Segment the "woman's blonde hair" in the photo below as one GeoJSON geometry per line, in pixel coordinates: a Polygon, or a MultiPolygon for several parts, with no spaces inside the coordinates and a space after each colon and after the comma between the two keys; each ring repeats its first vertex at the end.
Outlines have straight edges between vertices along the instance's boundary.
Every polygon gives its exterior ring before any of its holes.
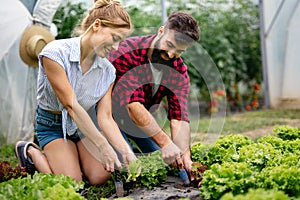
{"type": "Polygon", "coordinates": [[[96,19],[100,19],[103,26],[114,28],[125,28],[132,29],[132,25],[131,20],[129,15],[125,9],[118,0],[94,0],[94,6],[89,12],[86,17],[82,20],[81,25],[80,32],[79,29],[75,30],[75,34],[77,35],[81,33],[86,31],[96,19]]]}

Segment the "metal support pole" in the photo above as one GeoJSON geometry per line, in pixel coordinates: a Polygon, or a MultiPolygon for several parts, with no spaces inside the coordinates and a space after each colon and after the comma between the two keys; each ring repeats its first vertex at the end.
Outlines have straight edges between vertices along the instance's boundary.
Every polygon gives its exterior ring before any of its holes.
{"type": "Polygon", "coordinates": [[[163,25],[166,20],[167,18],[167,12],[165,4],[165,0],[161,0],[161,4],[162,14],[162,23],[163,25]]]}
{"type": "Polygon", "coordinates": [[[264,100],[266,109],[267,108],[270,108],[270,101],[269,86],[268,73],[266,49],[266,42],[265,40],[267,36],[265,33],[264,15],[263,14],[264,10],[263,7],[264,5],[263,0],[260,0],[259,3],[259,10],[260,26],[260,30],[261,48],[263,73],[264,89],[265,89],[264,93],[264,96],[265,100],[264,100]]]}

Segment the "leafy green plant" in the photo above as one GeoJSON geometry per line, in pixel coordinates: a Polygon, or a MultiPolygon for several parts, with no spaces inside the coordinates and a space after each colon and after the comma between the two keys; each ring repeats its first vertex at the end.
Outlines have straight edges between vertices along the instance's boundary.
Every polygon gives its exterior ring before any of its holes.
{"type": "MultiPolygon", "coordinates": [[[[245,194],[251,189],[262,188],[265,190],[273,189],[274,190],[280,190],[291,197],[300,198],[300,173],[299,169],[300,165],[300,139],[290,140],[284,140],[274,135],[269,135],[258,139],[256,142],[248,142],[248,140],[239,136],[231,137],[233,136],[223,137],[216,141],[213,147],[210,148],[207,154],[211,158],[215,158],[216,162],[211,162],[212,164],[204,173],[202,183],[200,190],[201,197],[205,199],[218,199],[226,193],[231,192],[232,194],[230,198],[239,194],[245,194]]],[[[289,129],[290,131],[294,131],[294,129],[289,129]]]]}
{"type": "Polygon", "coordinates": [[[208,158],[208,154],[211,149],[214,146],[212,145],[207,145],[209,144],[204,145],[201,143],[197,143],[191,147],[191,157],[193,162],[199,162],[205,164],[210,164],[210,162],[208,158]]]}
{"type": "Polygon", "coordinates": [[[23,177],[27,175],[26,169],[19,166],[13,167],[12,167],[8,161],[2,161],[4,162],[0,162],[0,183],[3,182],[20,177],[23,177]]]}
{"type": "Polygon", "coordinates": [[[205,199],[218,199],[224,194],[231,191],[235,194],[242,193],[246,193],[249,188],[255,187],[255,180],[254,178],[255,174],[247,163],[225,162],[221,164],[216,163],[212,165],[209,169],[205,171],[200,189],[201,196],[205,199]]]}
{"type": "Polygon", "coordinates": [[[281,125],[283,126],[275,126],[273,130],[273,131],[276,135],[284,140],[289,140],[300,139],[300,130],[299,128],[286,125],[281,125]]]}
{"type": "Polygon", "coordinates": [[[230,135],[222,136],[216,141],[215,145],[225,149],[227,149],[233,146],[234,145],[238,151],[241,147],[242,147],[246,145],[252,144],[253,142],[249,137],[239,134],[228,134],[230,135]]]}
{"type": "Polygon", "coordinates": [[[287,151],[288,151],[294,154],[299,155],[300,155],[300,147],[299,142],[300,144],[300,139],[295,139],[297,140],[288,141],[286,145],[286,147],[287,151]]]}
{"type": "Polygon", "coordinates": [[[264,188],[274,188],[283,191],[287,194],[292,197],[300,197],[300,180],[299,173],[300,175],[300,170],[299,166],[293,166],[281,165],[279,166],[278,166],[266,168],[260,173],[257,179],[258,181],[258,186],[264,188]]]}
{"type": "Polygon", "coordinates": [[[139,160],[131,161],[128,165],[128,176],[126,180],[126,182],[135,181],[136,181],[136,179],[140,176],[142,168],[141,165],[141,160],[137,159],[139,160]]]}
{"type": "Polygon", "coordinates": [[[270,145],[276,149],[281,151],[285,151],[286,146],[286,142],[280,138],[278,137],[274,137],[274,135],[267,135],[257,139],[257,143],[265,144],[270,145]]]}
{"type": "Polygon", "coordinates": [[[101,200],[107,198],[112,195],[116,192],[114,183],[112,179],[110,180],[109,180],[103,185],[100,186],[102,187],[96,186],[89,186],[88,189],[88,194],[87,196],[88,200],[92,200],[101,199],[101,200]]]}
{"type": "Polygon", "coordinates": [[[240,156],[239,162],[244,162],[249,164],[253,170],[261,171],[261,170],[267,166],[268,162],[272,161],[276,156],[281,155],[281,151],[280,150],[276,150],[273,146],[269,144],[256,143],[254,144],[248,145],[241,148],[239,156],[240,156]]]}
{"type": "Polygon", "coordinates": [[[241,147],[254,143],[251,139],[246,136],[239,134],[230,134],[226,136],[222,136],[218,139],[210,150],[207,155],[207,161],[205,164],[209,166],[215,163],[221,163],[225,161],[237,161],[239,158],[239,151],[241,147]]]}
{"type": "Polygon", "coordinates": [[[262,200],[290,200],[291,198],[283,192],[275,189],[269,190],[267,190],[260,188],[256,189],[250,189],[248,190],[250,191],[245,194],[241,194],[234,196],[232,192],[226,194],[219,199],[221,200],[262,200]]]}
{"type": "Polygon", "coordinates": [[[31,178],[30,174],[23,178],[20,177],[16,179],[11,179],[8,181],[0,183],[0,199],[7,200],[13,200],[28,199],[32,200],[47,199],[67,199],[71,200],[76,199],[85,199],[76,192],[83,188],[84,184],[83,182],[77,182],[73,179],[67,176],[59,175],[35,173],[31,178]]]}
{"type": "Polygon", "coordinates": [[[150,189],[153,187],[166,180],[167,174],[167,166],[163,160],[160,151],[156,151],[147,155],[139,156],[138,157],[138,161],[133,163],[130,167],[129,165],[130,170],[129,172],[125,169],[124,169],[120,172],[122,175],[123,182],[124,182],[126,188],[126,185],[133,184],[133,186],[131,187],[138,186],[144,186],[150,189]]]}
{"type": "Polygon", "coordinates": [[[142,166],[142,170],[140,175],[138,179],[137,180],[137,184],[140,185],[144,186],[148,188],[151,188],[166,180],[167,174],[166,165],[162,158],[161,153],[160,151],[156,151],[146,156],[142,156],[138,158],[140,159],[142,166]]]}
{"type": "Polygon", "coordinates": [[[192,186],[196,187],[200,187],[202,183],[203,175],[207,168],[207,166],[199,162],[193,162],[192,165],[191,175],[195,178],[194,179],[191,183],[192,186]]]}
{"type": "Polygon", "coordinates": [[[1,161],[5,161],[9,162],[12,167],[14,167],[18,165],[18,162],[14,152],[14,145],[12,144],[4,144],[0,146],[0,163],[1,161]]]}
{"type": "Polygon", "coordinates": [[[84,198],[74,191],[74,188],[70,187],[65,187],[59,183],[58,183],[51,187],[48,187],[44,190],[42,194],[43,194],[42,198],[46,200],[56,200],[58,199],[79,200],[86,199],[84,198]]]}

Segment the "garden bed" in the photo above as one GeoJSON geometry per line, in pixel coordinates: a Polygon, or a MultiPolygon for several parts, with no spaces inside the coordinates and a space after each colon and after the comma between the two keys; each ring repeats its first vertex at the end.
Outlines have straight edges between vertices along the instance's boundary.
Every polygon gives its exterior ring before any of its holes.
{"type": "MultiPolygon", "coordinates": [[[[299,175],[299,157],[300,153],[299,134],[300,121],[298,117],[282,118],[273,115],[273,112],[267,112],[268,116],[262,116],[269,119],[269,122],[276,118],[276,122],[282,122],[276,129],[270,125],[233,134],[225,133],[221,135],[206,134],[211,136],[211,142],[201,144],[201,138],[198,138],[201,145],[196,146],[196,141],[192,146],[193,151],[192,153],[193,161],[207,163],[208,168],[202,176],[201,187],[184,187],[178,176],[167,174],[163,167],[156,167],[163,164],[156,153],[156,164],[148,158],[141,158],[145,168],[154,167],[147,172],[142,173],[131,188],[127,190],[124,196],[125,199],[159,199],[164,200],[175,199],[188,199],[192,200],[199,199],[229,199],[234,200],[230,196],[257,194],[264,195],[278,195],[284,199],[299,198],[300,179],[299,175]],[[275,189],[270,192],[266,189],[275,189]],[[261,139],[267,135],[272,136],[261,139]],[[226,193],[227,197],[222,198],[226,193]]],[[[99,190],[88,188],[92,194],[89,199],[99,199],[103,198],[116,199],[113,181],[110,181],[109,185],[98,188],[99,190]]],[[[13,146],[7,145],[6,149],[0,148],[0,162],[9,161],[14,167],[16,159],[13,153],[13,146]]],[[[54,185],[55,181],[48,181],[49,187],[48,194],[54,190],[60,191],[61,199],[68,199],[63,197],[65,189],[66,185],[54,185]]],[[[30,187],[26,186],[26,181],[22,182],[22,187],[28,192],[32,186],[39,187],[42,176],[34,178],[40,183],[38,184],[30,184],[30,187]]],[[[2,183],[0,188],[8,187],[12,194],[25,190],[16,190],[16,184],[10,183],[13,187],[5,185],[7,183],[2,183]]],[[[232,120],[236,122],[236,126],[244,120],[244,116],[233,116],[228,122],[232,120]]],[[[258,113],[249,113],[255,117],[263,117],[258,113]]],[[[232,127],[230,123],[223,129],[228,131],[232,127]]],[[[291,115],[285,112],[280,116],[287,117],[291,115]]],[[[247,122],[251,121],[255,121],[255,119],[248,119],[247,122]]],[[[42,191],[38,193],[43,193],[45,189],[40,188],[42,191]]],[[[0,199],[3,197],[1,191],[0,192],[0,199]]],[[[247,199],[245,196],[239,199],[247,199]]],[[[74,184],[68,182],[69,186],[74,184]]],[[[47,180],[53,179],[48,177],[47,180]]]]}

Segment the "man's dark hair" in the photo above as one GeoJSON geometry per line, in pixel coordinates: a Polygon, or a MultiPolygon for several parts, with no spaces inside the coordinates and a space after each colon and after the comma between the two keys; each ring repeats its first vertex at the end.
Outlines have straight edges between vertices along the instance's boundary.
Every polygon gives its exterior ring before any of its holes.
{"type": "MultiPolygon", "coordinates": [[[[180,37],[181,39],[185,40],[180,42],[186,42],[191,43],[195,41],[198,41],[200,37],[200,30],[198,26],[197,21],[190,15],[184,12],[177,11],[172,13],[171,13],[164,25],[164,28],[176,31],[179,35],[180,34],[184,35],[183,39],[182,36],[180,37]]],[[[177,36],[176,38],[178,39],[178,37],[177,36]]]]}

